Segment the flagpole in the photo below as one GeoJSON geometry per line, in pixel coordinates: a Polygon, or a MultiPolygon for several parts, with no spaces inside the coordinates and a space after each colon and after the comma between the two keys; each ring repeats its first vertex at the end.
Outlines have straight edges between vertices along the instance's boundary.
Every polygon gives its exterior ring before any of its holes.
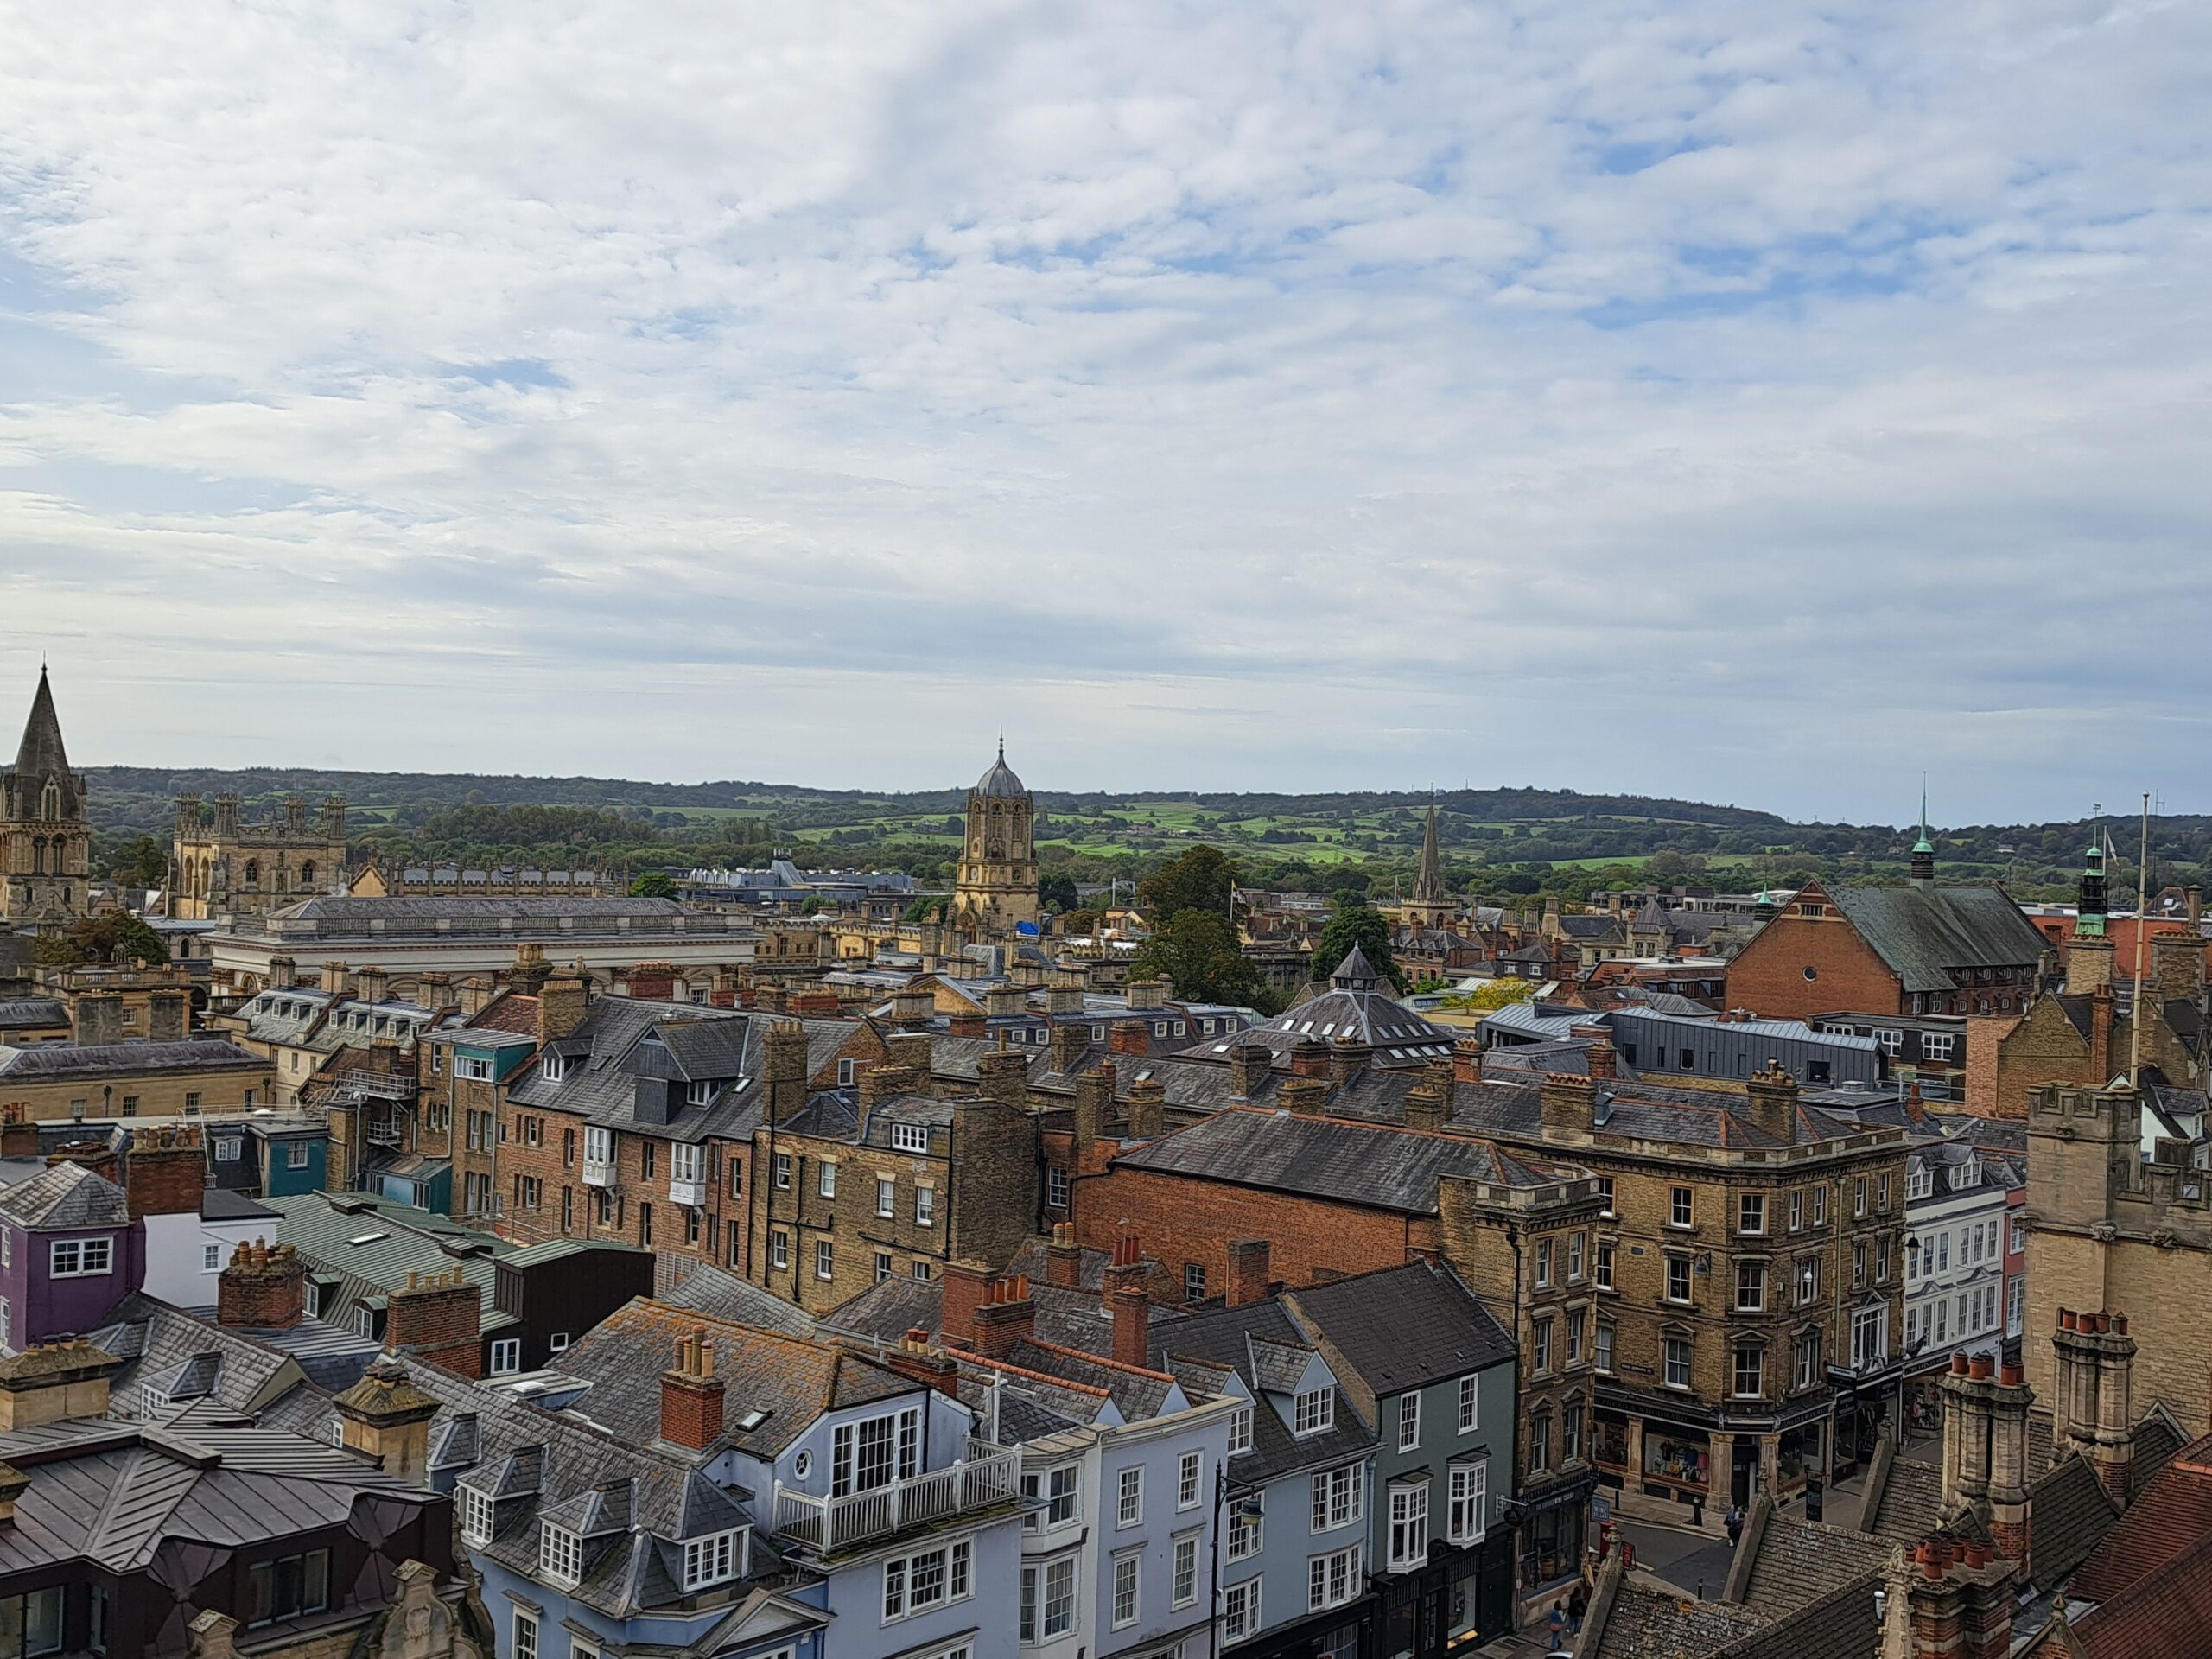
{"type": "Polygon", "coordinates": [[[2144,957],[2147,918],[2147,861],[2150,794],[2145,791],[2142,797],[2141,849],[2139,860],[2139,891],[2130,1016],[2130,1058],[2128,1077],[2131,1086],[2139,1090],[2139,1058],[2142,1032],[2145,1022],[2147,998],[2144,981],[2144,957]]]}

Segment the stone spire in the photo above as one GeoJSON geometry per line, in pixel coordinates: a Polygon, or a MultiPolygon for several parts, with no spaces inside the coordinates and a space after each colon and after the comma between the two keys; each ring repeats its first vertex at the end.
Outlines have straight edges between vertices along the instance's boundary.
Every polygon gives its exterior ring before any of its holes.
{"type": "Polygon", "coordinates": [[[1427,810],[1424,837],[1414,896],[1416,903],[1440,904],[1446,900],[1440,857],[1437,810],[1432,800],[1427,810]]]}
{"type": "Polygon", "coordinates": [[[46,783],[52,780],[60,793],[59,810],[51,816],[66,822],[81,817],[84,804],[81,781],[70,769],[47,672],[43,668],[17,753],[5,816],[25,821],[46,817],[42,800],[46,783]]]}

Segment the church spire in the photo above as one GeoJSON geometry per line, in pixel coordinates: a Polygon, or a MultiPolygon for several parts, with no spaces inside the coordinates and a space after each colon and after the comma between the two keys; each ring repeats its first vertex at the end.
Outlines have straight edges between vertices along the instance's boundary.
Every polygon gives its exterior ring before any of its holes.
{"type": "Polygon", "coordinates": [[[1414,895],[1416,903],[1434,905],[1445,902],[1446,895],[1441,874],[1436,806],[1432,799],[1427,810],[1424,838],[1414,895]]]}
{"type": "Polygon", "coordinates": [[[1915,886],[1932,886],[1935,879],[1935,847],[1929,835],[1926,785],[1923,778],[1919,837],[1912,848],[1910,866],[1910,879],[1915,886]]]}
{"type": "Polygon", "coordinates": [[[71,821],[82,816],[83,801],[79,780],[71,772],[46,669],[41,665],[41,676],[18,750],[11,779],[14,815],[26,819],[45,816],[42,801],[47,783],[53,782],[60,798],[54,817],[71,821]]]}

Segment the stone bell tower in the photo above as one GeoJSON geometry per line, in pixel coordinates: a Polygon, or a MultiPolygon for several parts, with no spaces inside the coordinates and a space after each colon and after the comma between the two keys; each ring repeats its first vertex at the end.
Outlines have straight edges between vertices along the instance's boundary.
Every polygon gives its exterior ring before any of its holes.
{"type": "Polygon", "coordinates": [[[962,856],[958,861],[951,914],[952,925],[982,939],[1009,935],[1020,922],[1035,923],[1039,917],[1039,870],[1034,851],[1034,810],[1033,796],[1006,764],[1002,738],[995,762],[968,795],[962,856]]]}
{"type": "Polygon", "coordinates": [[[90,837],[85,779],[70,769],[47,674],[43,667],[14,766],[0,774],[0,923],[54,933],[82,918],[86,913],[90,837]]]}

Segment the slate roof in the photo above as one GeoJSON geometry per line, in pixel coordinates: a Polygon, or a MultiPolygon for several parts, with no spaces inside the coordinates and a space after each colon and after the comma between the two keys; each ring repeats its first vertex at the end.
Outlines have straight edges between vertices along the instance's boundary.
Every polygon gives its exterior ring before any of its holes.
{"type": "Polygon", "coordinates": [[[279,1219],[279,1212],[255,1200],[226,1188],[210,1186],[203,1191],[199,1210],[201,1219],[210,1221],[226,1221],[265,1219],[274,1221],[279,1219]]]}
{"type": "Polygon", "coordinates": [[[385,918],[429,920],[437,918],[497,920],[506,916],[520,920],[589,919],[608,921],[623,917],[662,925],[686,913],[682,904],[671,899],[622,897],[513,896],[489,897],[451,895],[376,898],[326,895],[311,898],[271,913],[280,918],[321,921],[362,923],[385,918]]]}
{"type": "Polygon", "coordinates": [[[1890,1462],[1874,1514],[1861,1516],[1861,1529],[1900,1546],[1916,1544],[1936,1529],[1941,1513],[1942,1471],[1932,1465],[1894,1457],[1890,1462]]]}
{"type": "Polygon", "coordinates": [[[1781,1620],[1847,1586],[1872,1583],[1881,1575],[1897,1548],[1890,1541],[1853,1529],[1796,1519],[1778,1512],[1769,1513],[1743,1592],[1742,1605],[1765,1624],[1781,1620]]]}
{"type": "Polygon", "coordinates": [[[53,1043],[25,1047],[0,1047],[0,1076],[12,1084],[54,1083],[77,1078],[117,1077],[141,1074],[270,1069],[270,1061],[219,1038],[200,1038],[175,1042],[143,1041],[89,1046],[53,1043]]]}
{"type": "MultiPolygon", "coordinates": [[[[804,1310],[760,1286],[753,1285],[712,1266],[703,1264],[695,1268],[682,1283],[664,1292],[658,1298],[665,1305],[792,1336],[810,1338],[816,1334],[818,1322],[804,1310]]],[[[893,1280],[885,1283],[918,1283],[910,1280],[893,1280]]]]}
{"type": "Polygon", "coordinates": [[[265,1198],[262,1202],[280,1213],[279,1240],[292,1246],[316,1277],[334,1275],[340,1282],[334,1294],[326,1293],[319,1303],[324,1318],[347,1323],[356,1306],[380,1306],[390,1292],[405,1287],[409,1271],[441,1272],[457,1268],[481,1292],[482,1328],[488,1332],[515,1322],[512,1315],[497,1311],[495,1259],[513,1254],[517,1247],[506,1240],[474,1230],[430,1211],[362,1193],[309,1193],[265,1198]]]}
{"type": "Polygon", "coordinates": [[[777,1455],[825,1411],[916,1392],[922,1385],[855,1354],[823,1343],[754,1328],[640,1297],[625,1305],[572,1344],[548,1370],[591,1383],[576,1408],[631,1444],[645,1445],[658,1439],[662,1375],[669,1367],[677,1341],[702,1325],[715,1351],[715,1370],[728,1380],[723,1443],[766,1459],[777,1455]],[[770,1414],[757,1427],[747,1431],[737,1425],[755,1408],[770,1414]]]}
{"type": "Polygon", "coordinates": [[[1898,976],[1905,992],[1951,992],[1959,988],[1952,975],[1953,969],[2033,966],[2038,960],[2045,941],[2000,887],[1964,886],[1908,887],[1893,888],[1837,887],[1827,893],[1866,942],[1898,976]]]}
{"type": "Polygon", "coordinates": [[[2031,1491],[2031,1560],[2036,1583],[2047,1587],[2063,1583],[2092,1553],[2111,1530],[2118,1514],[2089,1465],[2077,1454],[2072,1453],[2032,1484],[2031,1491]]]}
{"type": "MultiPolygon", "coordinates": [[[[94,1337],[95,1345],[128,1361],[111,1381],[112,1395],[119,1408],[137,1412],[143,1403],[137,1389],[150,1385],[179,1402],[204,1397],[228,1411],[264,1414],[296,1389],[321,1402],[356,1382],[379,1351],[377,1343],[313,1318],[283,1331],[228,1328],[219,1325],[213,1308],[180,1309],[141,1293],[124,1299],[110,1316],[113,1323],[94,1337]]],[[[320,1415],[321,1408],[305,1399],[289,1403],[309,1418],[320,1415]]]]}
{"type": "Polygon", "coordinates": [[[0,1031],[18,1030],[69,1026],[69,1018],[64,1004],[57,999],[41,997],[0,1000],[0,1031]]]}
{"type": "Polygon", "coordinates": [[[57,782],[60,795],[60,817],[73,820],[84,816],[83,779],[71,772],[46,670],[43,665],[10,779],[22,793],[16,807],[25,819],[36,816],[38,804],[34,791],[41,789],[49,777],[57,782]]]}
{"type": "Polygon", "coordinates": [[[1240,1484],[1258,1484],[1306,1469],[1328,1466],[1364,1452],[1376,1442],[1373,1427],[1363,1422],[1350,1397],[1338,1387],[1332,1428],[1317,1434],[1296,1438],[1267,1395],[1282,1395],[1294,1382],[1281,1361],[1294,1356],[1300,1372],[1317,1351],[1278,1300],[1271,1300],[1193,1315],[1153,1332],[1153,1362],[1180,1375],[1179,1363],[1190,1359],[1236,1372],[1254,1395],[1252,1449],[1230,1459],[1230,1477],[1240,1484]]]}
{"type": "Polygon", "coordinates": [[[1695,1599],[1679,1590],[1661,1587],[1656,1582],[1624,1578],[1616,1586],[1611,1609],[1588,1659],[1705,1659],[1734,1641],[1757,1633],[1763,1622],[1748,1610],[1723,1602],[1695,1599]]]}
{"type": "Polygon", "coordinates": [[[52,1165],[40,1174],[0,1192],[0,1211],[24,1227],[54,1230],[86,1228],[128,1226],[130,1220],[124,1191],[81,1163],[67,1161],[52,1165]]]}
{"type": "Polygon", "coordinates": [[[1238,1108],[1219,1112],[1118,1156],[1115,1165],[1325,1198],[1411,1214],[1435,1214],[1439,1178],[1451,1174],[1521,1187],[1542,1185],[1561,1178],[1552,1166],[1505,1152],[1490,1141],[1336,1118],[1238,1108]]]}
{"type": "Polygon", "coordinates": [[[1511,1337],[1448,1269],[1422,1261],[1287,1292],[1285,1300],[1297,1321],[1317,1331],[1360,1374],[1378,1397],[1513,1360],[1516,1351],[1511,1337]]]}
{"type": "Polygon", "coordinates": [[[1711,1659],[1867,1659],[1879,1651],[1882,1635],[1874,1598],[1879,1580],[1861,1576],[1807,1604],[1803,1607],[1713,1651],[1711,1659]]]}
{"type": "Polygon", "coordinates": [[[74,1560],[92,1560],[115,1574],[142,1572],[168,1540],[233,1549],[348,1524],[358,1497],[415,1509],[440,1501],[435,1495],[376,1471],[353,1455],[287,1433],[188,1418],[156,1426],[87,1418],[0,1436],[0,1457],[27,1476],[29,1484],[16,1503],[14,1526],[0,1529],[0,1575],[74,1560]]]}

